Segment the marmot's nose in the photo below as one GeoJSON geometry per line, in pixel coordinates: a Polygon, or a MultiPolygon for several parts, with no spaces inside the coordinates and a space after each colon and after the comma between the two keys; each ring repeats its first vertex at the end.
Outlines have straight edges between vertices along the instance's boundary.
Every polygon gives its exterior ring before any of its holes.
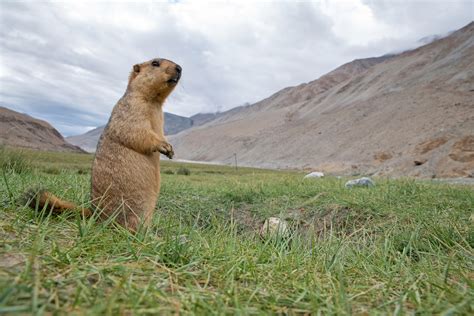
{"type": "Polygon", "coordinates": [[[176,72],[179,74],[181,74],[182,70],[181,66],[177,65],[176,66],[176,72]]]}

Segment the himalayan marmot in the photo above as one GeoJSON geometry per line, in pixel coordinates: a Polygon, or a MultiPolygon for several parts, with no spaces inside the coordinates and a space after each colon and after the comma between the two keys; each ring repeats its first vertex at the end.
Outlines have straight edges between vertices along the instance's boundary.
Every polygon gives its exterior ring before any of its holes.
{"type": "Polygon", "coordinates": [[[34,198],[30,198],[29,206],[43,208],[47,203],[54,214],[72,210],[80,211],[85,216],[89,216],[95,211],[100,213],[101,218],[107,218],[114,215],[116,221],[131,231],[136,231],[141,224],[147,226],[151,221],[160,190],[160,153],[172,158],[174,153],[172,147],[167,141],[164,135],[164,121],[162,108],[166,99],[176,86],[181,76],[182,68],[170,60],[157,58],[140,64],[134,65],[130,75],[126,92],[114,107],[110,118],[100,138],[93,163],[91,179],[91,196],[92,210],[79,207],[72,203],[61,200],[50,193],[46,191],[35,192],[34,198]]]}

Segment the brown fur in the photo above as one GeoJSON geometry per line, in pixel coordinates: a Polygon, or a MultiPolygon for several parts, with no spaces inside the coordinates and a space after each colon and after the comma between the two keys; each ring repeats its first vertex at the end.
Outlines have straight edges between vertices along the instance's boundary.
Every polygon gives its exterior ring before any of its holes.
{"type": "Polygon", "coordinates": [[[73,203],[66,201],[60,199],[49,192],[41,189],[37,190],[36,189],[32,189],[27,192],[23,198],[22,202],[28,204],[29,208],[41,210],[43,209],[51,211],[52,214],[59,214],[65,211],[74,210],[80,212],[84,217],[88,217],[92,215],[92,211],[88,208],[79,207],[73,203]]]}
{"type": "MultiPolygon", "coordinates": [[[[117,216],[115,221],[132,231],[136,231],[141,222],[146,226],[150,223],[160,190],[160,153],[172,158],[174,154],[173,149],[164,136],[162,107],[165,100],[175,87],[180,76],[180,67],[171,61],[163,59],[156,59],[134,66],[130,75],[127,89],[124,95],[114,107],[109,121],[99,141],[92,169],[91,199],[95,209],[100,209],[102,217],[117,216]],[[159,66],[153,66],[153,62],[159,62],[159,66]]],[[[78,210],[77,206],[71,203],[62,201],[48,192],[40,192],[34,204],[38,203],[41,208],[47,201],[53,205],[56,213],[71,209],[78,210]]],[[[84,213],[85,217],[93,213],[89,211],[84,213]]]]}

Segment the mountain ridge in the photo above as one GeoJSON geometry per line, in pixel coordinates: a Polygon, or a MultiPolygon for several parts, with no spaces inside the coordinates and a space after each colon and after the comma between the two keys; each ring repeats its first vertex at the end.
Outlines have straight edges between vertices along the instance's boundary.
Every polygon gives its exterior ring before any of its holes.
{"type": "Polygon", "coordinates": [[[20,113],[0,105],[0,144],[8,146],[35,149],[70,152],[85,153],[82,149],[67,142],[59,132],[54,127],[44,120],[37,119],[26,114],[20,113]]]}
{"type": "Polygon", "coordinates": [[[473,103],[474,61],[474,22],[461,29],[421,47],[395,55],[384,56],[380,59],[357,60],[343,65],[316,80],[293,87],[287,87],[258,102],[235,113],[223,116],[201,126],[184,131],[169,138],[175,148],[177,158],[224,163],[233,163],[233,153],[237,154],[240,164],[255,167],[311,169],[344,174],[365,173],[383,175],[408,175],[425,177],[442,176],[473,176],[474,159],[455,160],[453,152],[460,148],[469,157],[474,145],[474,107],[473,103]],[[437,139],[447,139],[444,143],[424,153],[418,148],[437,139]]]}
{"type": "MultiPolygon", "coordinates": [[[[79,147],[88,152],[95,152],[96,147],[100,137],[106,125],[102,125],[83,134],[72,136],[66,137],[67,141],[79,147]]],[[[171,135],[193,126],[193,121],[189,118],[165,112],[164,114],[165,120],[165,135],[171,135]]]]}

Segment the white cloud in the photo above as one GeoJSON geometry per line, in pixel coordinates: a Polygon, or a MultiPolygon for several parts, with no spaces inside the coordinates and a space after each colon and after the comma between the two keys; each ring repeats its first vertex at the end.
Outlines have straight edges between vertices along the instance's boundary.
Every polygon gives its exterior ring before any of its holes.
{"type": "Polygon", "coordinates": [[[389,26],[382,21],[377,20],[372,10],[368,5],[363,3],[362,1],[327,0],[321,3],[321,11],[332,19],[332,30],[337,37],[343,40],[346,45],[365,45],[371,42],[384,39],[388,35],[392,35],[393,33],[389,26]]]}
{"type": "Polygon", "coordinates": [[[327,0],[315,2],[299,1],[191,1],[91,2],[87,1],[22,3],[0,2],[0,35],[1,39],[0,82],[0,104],[46,119],[66,134],[74,134],[105,123],[113,106],[125,90],[128,74],[133,64],[157,57],[170,58],[183,66],[183,79],[165,107],[167,111],[182,115],[223,110],[248,102],[255,102],[287,86],[309,81],[352,59],[379,55],[413,46],[417,39],[428,35],[441,34],[458,28],[472,21],[472,2],[460,1],[411,1],[357,0],[349,1],[327,0]]]}

